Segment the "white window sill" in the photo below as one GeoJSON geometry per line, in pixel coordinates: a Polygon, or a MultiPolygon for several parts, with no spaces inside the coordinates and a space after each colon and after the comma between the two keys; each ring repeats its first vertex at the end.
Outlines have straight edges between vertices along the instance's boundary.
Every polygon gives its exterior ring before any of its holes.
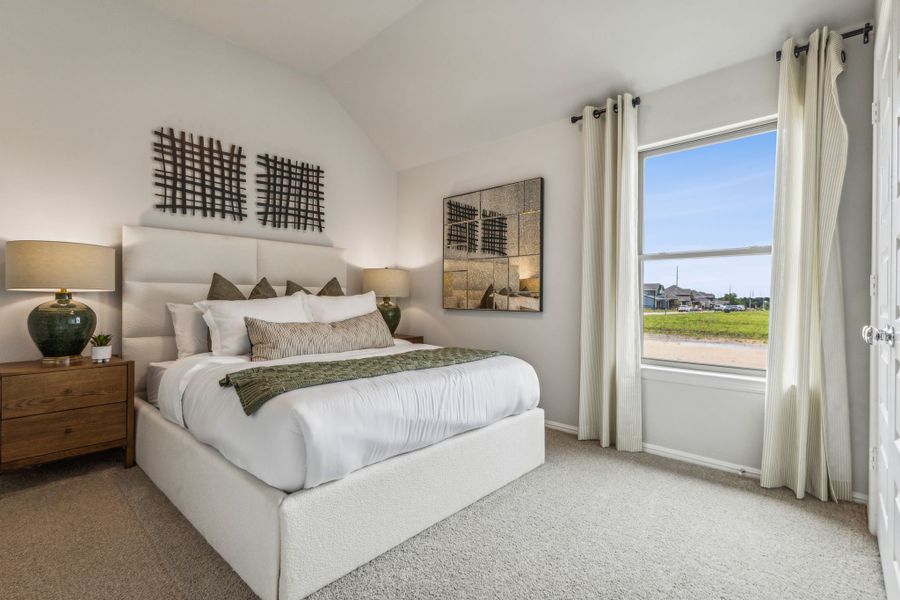
{"type": "Polygon", "coordinates": [[[764,375],[747,375],[665,366],[641,364],[641,375],[643,380],[663,382],[697,387],[721,389],[729,391],[738,391],[765,394],[766,379],[764,375]]]}

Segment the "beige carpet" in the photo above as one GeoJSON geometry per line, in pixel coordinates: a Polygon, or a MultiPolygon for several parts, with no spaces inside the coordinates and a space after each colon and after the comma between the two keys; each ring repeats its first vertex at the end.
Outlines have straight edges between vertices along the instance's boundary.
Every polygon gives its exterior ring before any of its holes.
{"type": "MultiPolygon", "coordinates": [[[[617,453],[557,432],[547,431],[547,464],[360,568],[312,596],[318,600],[344,598],[457,598],[760,599],[876,599],[885,598],[875,541],[866,531],[863,506],[794,500],[787,491],[762,491],[756,481],[647,455],[617,453]]],[[[5,598],[139,598],[251,598],[253,594],[137,468],[125,471],[111,452],[0,476],[0,597],[5,598]]]]}

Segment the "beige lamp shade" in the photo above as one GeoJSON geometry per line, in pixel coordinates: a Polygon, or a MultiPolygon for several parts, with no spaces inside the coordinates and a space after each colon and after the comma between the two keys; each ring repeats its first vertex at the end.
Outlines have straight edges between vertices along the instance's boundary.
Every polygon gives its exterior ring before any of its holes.
{"type": "Polygon", "coordinates": [[[381,297],[404,298],[409,296],[410,292],[410,281],[409,272],[403,269],[384,268],[380,269],[364,269],[363,273],[362,292],[374,291],[377,296],[381,297]]]}
{"type": "Polygon", "coordinates": [[[6,289],[13,291],[57,291],[61,289],[72,291],[115,291],[115,250],[109,247],[87,244],[50,241],[21,240],[6,242],[6,289]]]}

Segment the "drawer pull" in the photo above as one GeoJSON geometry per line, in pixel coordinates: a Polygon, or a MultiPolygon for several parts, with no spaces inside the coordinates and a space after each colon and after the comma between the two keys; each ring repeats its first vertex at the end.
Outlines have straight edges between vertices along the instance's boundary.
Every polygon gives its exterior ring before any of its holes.
{"type": "Polygon", "coordinates": [[[70,427],[66,427],[64,431],[65,434],[67,435],[72,433],[73,431],[74,430],[70,427]]]}

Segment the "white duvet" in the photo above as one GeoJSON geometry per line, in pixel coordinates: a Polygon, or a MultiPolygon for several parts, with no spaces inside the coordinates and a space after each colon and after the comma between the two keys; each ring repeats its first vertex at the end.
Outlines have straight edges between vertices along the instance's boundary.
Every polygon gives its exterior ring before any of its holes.
{"type": "Polygon", "coordinates": [[[452,366],[399,373],[299,389],[273,398],[251,416],[245,415],[233,387],[221,387],[219,381],[228,373],[256,366],[350,359],[404,352],[436,346],[400,343],[394,347],[290,358],[250,364],[248,357],[216,357],[206,353],[178,360],[164,373],[159,390],[159,408],[166,418],[188,429],[198,440],[217,449],[229,461],[272,486],[289,492],[339,479],[360,468],[403,453],[419,449],[472,429],[479,428],[538,406],[540,382],[529,363],[506,355],[452,366]]]}

